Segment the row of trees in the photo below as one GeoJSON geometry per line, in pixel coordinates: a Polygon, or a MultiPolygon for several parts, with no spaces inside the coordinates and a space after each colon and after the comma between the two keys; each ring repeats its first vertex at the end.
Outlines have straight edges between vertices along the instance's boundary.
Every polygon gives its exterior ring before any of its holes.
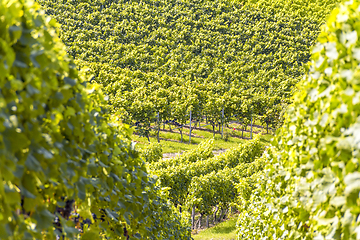
{"type": "Polygon", "coordinates": [[[55,18],[61,25],[61,38],[67,46],[69,54],[73,56],[80,67],[86,66],[94,76],[93,80],[103,85],[105,93],[109,96],[109,103],[114,111],[118,113],[123,121],[132,125],[137,125],[140,134],[147,135],[151,124],[157,122],[157,113],[161,122],[174,120],[182,126],[188,119],[190,109],[195,119],[205,116],[214,126],[228,120],[233,116],[245,124],[249,122],[252,116],[260,118],[264,125],[277,125],[282,111],[288,103],[294,86],[305,72],[303,65],[309,60],[310,48],[313,44],[325,16],[334,5],[335,0],[310,1],[294,1],[281,7],[275,3],[242,2],[221,0],[211,1],[204,0],[195,2],[188,1],[168,0],[129,1],[125,0],[107,1],[90,1],[86,0],[66,1],[38,0],[43,6],[47,14],[55,18]],[[222,119],[222,109],[226,117],[222,119]]]}
{"type": "MultiPolygon", "coordinates": [[[[150,89],[142,88],[137,89],[132,92],[127,92],[115,105],[120,108],[120,112],[119,117],[122,121],[135,127],[141,135],[148,136],[151,129],[159,130],[162,124],[168,124],[174,128],[179,128],[181,135],[183,126],[190,123],[190,119],[193,124],[197,122],[206,122],[212,126],[214,132],[217,127],[228,124],[230,121],[235,120],[246,126],[254,119],[258,119],[268,128],[275,128],[280,125],[281,120],[282,110],[288,105],[288,99],[282,99],[277,96],[251,95],[246,94],[247,91],[233,87],[227,92],[223,94],[216,93],[218,88],[224,88],[219,84],[190,84],[183,86],[174,85],[168,89],[161,88],[162,82],[155,83],[156,87],[150,89]],[[214,86],[210,92],[209,85],[214,86]],[[204,85],[207,85],[207,90],[200,90],[205,88],[204,85]]],[[[167,82],[172,81],[169,78],[167,82]]]]}
{"type": "MultiPolygon", "coordinates": [[[[231,206],[235,206],[238,202],[238,195],[242,193],[243,189],[237,186],[245,181],[254,174],[262,170],[265,166],[266,160],[262,159],[258,160],[264,151],[264,147],[260,141],[258,134],[255,139],[228,150],[224,153],[214,157],[212,151],[214,147],[213,140],[203,141],[196,149],[186,152],[179,156],[172,159],[163,159],[156,162],[149,162],[150,174],[155,175],[160,179],[160,187],[169,188],[169,200],[182,211],[186,211],[191,212],[192,218],[192,227],[196,228],[195,219],[195,213],[200,213],[201,218],[207,216],[207,222],[209,222],[209,215],[216,215],[221,208],[221,213],[218,220],[221,220],[228,212],[231,206]]],[[[156,149],[156,145],[152,147],[156,149]]]]}

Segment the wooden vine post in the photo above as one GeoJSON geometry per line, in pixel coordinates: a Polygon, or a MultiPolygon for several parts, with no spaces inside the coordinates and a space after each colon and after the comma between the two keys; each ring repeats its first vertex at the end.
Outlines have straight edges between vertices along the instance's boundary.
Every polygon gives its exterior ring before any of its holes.
{"type": "Polygon", "coordinates": [[[222,125],[221,136],[223,139],[223,132],[224,118],[224,108],[222,108],[222,116],[221,123],[222,125]]]}
{"type": "Polygon", "coordinates": [[[253,136],[253,110],[251,113],[251,135],[250,137],[252,140],[253,136]]]}
{"type": "Polygon", "coordinates": [[[157,134],[157,140],[159,144],[160,142],[159,135],[160,129],[159,114],[159,112],[157,112],[157,127],[158,125],[157,134]]]}
{"type": "Polygon", "coordinates": [[[191,144],[191,139],[192,125],[192,112],[190,109],[190,117],[189,132],[189,144],[191,144]]]}
{"type": "Polygon", "coordinates": [[[191,220],[192,225],[192,229],[194,229],[195,223],[195,204],[192,209],[191,220]]]}

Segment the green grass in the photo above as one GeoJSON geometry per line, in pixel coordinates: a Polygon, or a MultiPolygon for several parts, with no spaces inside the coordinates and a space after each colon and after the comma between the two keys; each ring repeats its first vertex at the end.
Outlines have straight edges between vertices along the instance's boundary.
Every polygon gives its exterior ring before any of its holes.
{"type": "MultiPolygon", "coordinates": [[[[190,150],[196,148],[197,144],[198,144],[206,139],[213,138],[212,126],[207,126],[203,129],[193,128],[192,131],[191,144],[189,144],[189,128],[183,128],[183,143],[181,143],[181,136],[178,129],[174,130],[174,127],[172,127],[172,132],[167,124],[164,131],[162,125],[161,130],[159,134],[164,153],[176,153],[190,150]]],[[[250,126],[247,127],[247,131],[241,132],[242,126],[235,123],[231,123],[228,127],[224,127],[224,139],[219,132],[219,128],[216,128],[215,141],[215,150],[226,149],[237,146],[241,143],[245,141],[250,138],[250,126]]],[[[261,131],[261,141],[268,144],[273,136],[270,134],[263,134],[266,132],[263,128],[253,127],[253,136],[261,131]]],[[[137,142],[140,149],[148,145],[148,139],[145,137],[140,137],[134,134],[133,140],[137,142]]],[[[152,130],[150,140],[152,142],[156,142],[157,140],[155,131],[152,130]]],[[[206,124],[202,123],[202,128],[206,124]]]]}
{"type": "Polygon", "coordinates": [[[235,240],[236,238],[236,227],[237,215],[235,215],[228,220],[224,222],[220,223],[215,226],[199,232],[198,234],[193,234],[192,237],[196,240],[211,240],[209,239],[216,240],[235,240]]]}

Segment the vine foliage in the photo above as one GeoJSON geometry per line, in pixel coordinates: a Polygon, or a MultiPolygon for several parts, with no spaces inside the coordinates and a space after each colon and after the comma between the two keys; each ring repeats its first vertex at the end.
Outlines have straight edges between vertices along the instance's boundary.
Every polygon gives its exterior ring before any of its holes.
{"type": "Polygon", "coordinates": [[[251,197],[247,200],[243,197],[243,211],[238,220],[238,239],[360,239],[360,225],[359,221],[360,211],[359,195],[360,191],[360,112],[360,70],[359,66],[360,58],[360,33],[359,22],[360,18],[359,1],[355,0],[346,2],[333,11],[318,38],[318,42],[312,50],[312,59],[309,73],[306,79],[299,84],[299,92],[294,96],[293,102],[286,115],[286,122],[275,139],[273,149],[267,153],[268,166],[262,175],[258,175],[253,184],[255,188],[251,197]]]}
{"type": "Polygon", "coordinates": [[[260,119],[263,124],[272,127],[277,127],[281,121],[281,111],[288,104],[294,86],[306,72],[303,66],[309,61],[311,48],[314,43],[325,18],[339,0],[248,1],[208,0],[193,1],[187,0],[136,0],[132,1],[124,0],[75,0],[71,1],[55,0],[38,0],[48,15],[55,18],[61,25],[61,38],[67,46],[69,54],[73,56],[80,67],[87,66],[94,75],[94,81],[102,85],[114,110],[120,110],[120,118],[125,122],[134,126],[139,134],[149,136],[150,126],[158,121],[163,123],[175,119],[180,126],[185,124],[189,119],[188,115],[191,109],[193,120],[198,120],[205,115],[213,127],[229,122],[232,117],[246,124],[254,117],[260,119]]]}
{"type": "Polygon", "coordinates": [[[190,238],[190,233],[185,222],[166,199],[166,194],[155,186],[155,180],[149,177],[144,164],[129,138],[130,132],[126,126],[120,125],[111,119],[105,107],[106,103],[98,85],[88,84],[89,78],[84,72],[79,73],[71,59],[66,52],[65,47],[57,36],[57,24],[55,20],[45,16],[39,5],[30,0],[9,1],[5,0],[0,2],[0,166],[0,239],[55,239],[55,236],[64,236],[68,239],[120,239],[137,238],[164,239],[172,236],[178,239],[190,238]]]}

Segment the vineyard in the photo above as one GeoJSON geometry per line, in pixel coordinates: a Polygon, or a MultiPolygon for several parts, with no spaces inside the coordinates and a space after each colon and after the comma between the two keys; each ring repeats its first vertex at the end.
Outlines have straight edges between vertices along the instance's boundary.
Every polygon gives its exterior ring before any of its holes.
{"type": "Polygon", "coordinates": [[[221,222],[234,211],[238,214],[236,229],[237,239],[360,239],[360,1],[310,0],[243,0],[202,0],[194,2],[187,0],[36,0],[1,0],[0,8],[0,239],[192,239],[192,231],[221,222]],[[190,148],[173,158],[163,158],[163,146],[159,138],[180,133],[179,144],[187,141],[190,148]],[[239,139],[218,156],[213,154],[220,134],[223,140],[230,135],[239,139]],[[141,148],[135,143],[142,138],[158,140],[141,148]],[[266,139],[270,128],[273,139],[270,144],[266,139]],[[206,137],[199,137],[200,131],[207,132],[206,137]]]}
{"type": "Polygon", "coordinates": [[[67,1],[39,0],[47,15],[56,19],[61,25],[60,37],[67,46],[69,52],[79,67],[87,67],[93,76],[93,81],[103,85],[104,92],[108,95],[112,112],[117,115],[121,121],[135,127],[138,133],[147,137],[152,125],[168,124],[181,130],[188,121],[190,113],[194,122],[206,117],[207,121],[214,127],[236,120],[248,125],[253,118],[259,119],[264,125],[276,127],[282,122],[283,109],[290,101],[295,85],[306,71],[303,67],[309,60],[311,48],[315,41],[325,17],[334,6],[335,0],[324,0],[317,3],[299,0],[280,9],[281,1],[270,4],[266,1],[230,3],[226,0],[209,1],[205,0],[195,2],[174,0],[148,1],[129,1],[125,0],[107,1],[89,1],[85,0],[67,1]]]}

